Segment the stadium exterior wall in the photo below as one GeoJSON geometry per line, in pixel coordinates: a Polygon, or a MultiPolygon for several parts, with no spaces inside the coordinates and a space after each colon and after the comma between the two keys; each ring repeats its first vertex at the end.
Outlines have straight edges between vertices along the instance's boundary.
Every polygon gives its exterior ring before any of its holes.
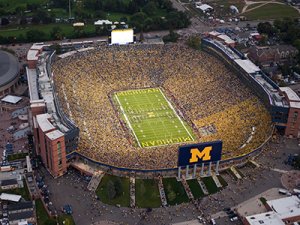
{"type": "MultiPolygon", "coordinates": [[[[61,109],[61,108],[58,98],[57,100],[57,96],[58,95],[54,94],[54,100],[55,107],[58,115],[63,122],[69,129],[65,134],[65,140],[66,154],[68,154],[73,151],[77,149],[78,145],[79,132],[79,128],[67,117],[61,109]]],[[[47,72],[49,76],[53,80],[53,75],[51,70],[51,66],[54,59],[55,60],[56,55],[55,51],[50,54],[50,55],[47,60],[47,64],[46,66],[47,72]]],[[[54,81],[52,85],[53,91],[55,93],[56,93],[56,91],[55,86],[54,81]]]]}

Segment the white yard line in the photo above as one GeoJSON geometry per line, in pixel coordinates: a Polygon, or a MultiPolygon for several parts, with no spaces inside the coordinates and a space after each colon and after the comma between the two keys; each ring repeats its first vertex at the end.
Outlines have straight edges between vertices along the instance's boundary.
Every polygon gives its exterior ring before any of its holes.
{"type": "Polygon", "coordinates": [[[139,147],[141,147],[139,140],[136,135],[134,129],[133,129],[129,120],[123,108],[121,103],[120,102],[118,97],[117,94],[115,95],[119,105],[120,105],[121,110],[124,116],[126,121],[127,121],[128,125],[132,131],[138,143],[139,147]]]}
{"type": "Polygon", "coordinates": [[[161,93],[165,100],[168,104],[169,106],[173,111],[179,120],[186,131],[192,140],[194,141],[194,138],[193,137],[188,130],[179,116],[171,104],[165,96],[163,92],[162,93],[161,89],[159,89],[160,93],[161,93]]]}

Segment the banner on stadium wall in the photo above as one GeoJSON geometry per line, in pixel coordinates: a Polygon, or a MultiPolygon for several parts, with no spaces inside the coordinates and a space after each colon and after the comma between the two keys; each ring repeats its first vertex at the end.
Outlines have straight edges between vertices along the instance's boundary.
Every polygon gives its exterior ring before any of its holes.
{"type": "Polygon", "coordinates": [[[178,152],[178,166],[181,167],[189,165],[205,163],[214,162],[218,161],[221,159],[222,147],[222,141],[215,141],[213,142],[209,142],[194,144],[182,146],[179,147],[178,152]]]}

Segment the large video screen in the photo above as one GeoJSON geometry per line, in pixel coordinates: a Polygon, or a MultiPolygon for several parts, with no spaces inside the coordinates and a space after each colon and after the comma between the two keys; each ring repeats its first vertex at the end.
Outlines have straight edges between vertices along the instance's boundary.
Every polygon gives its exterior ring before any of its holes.
{"type": "Polygon", "coordinates": [[[134,33],[133,29],[114,29],[116,30],[112,30],[111,35],[111,44],[119,44],[119,45],[131,43],[134,41],[134,33]]]}
{"type": "Polygon", "coordinates": [[[178,166],[184,166],[203,163],[214,162],[218,161],[221,159],[222,149],[222,141],[216,141],[212,142],[209,142],[194,144],[182,146],[179,147],[178,152],[178,166]]]}

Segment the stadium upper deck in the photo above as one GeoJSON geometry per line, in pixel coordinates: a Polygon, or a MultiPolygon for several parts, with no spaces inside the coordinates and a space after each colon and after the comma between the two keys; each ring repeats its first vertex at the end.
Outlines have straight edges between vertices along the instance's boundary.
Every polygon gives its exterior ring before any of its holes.
{"type": "Polygon", "coordinates": [[[253,91],[264,102],[270,113],[273,121],[277,127],[283,129],[286,136],[299,137],[298,133],[299,131],[300,118],[294,115],[298,115],[300,109],[299,98],[294,98],[298,95],[293,90],[288,87],[284,88],[280,88],[255,65],[241,53],[235,49],[226,46],[217,40],[211,39],[203,39],[202,46],[210,53],[225,61],[228,66],[238,72],[239,76],[253,91]]]}

